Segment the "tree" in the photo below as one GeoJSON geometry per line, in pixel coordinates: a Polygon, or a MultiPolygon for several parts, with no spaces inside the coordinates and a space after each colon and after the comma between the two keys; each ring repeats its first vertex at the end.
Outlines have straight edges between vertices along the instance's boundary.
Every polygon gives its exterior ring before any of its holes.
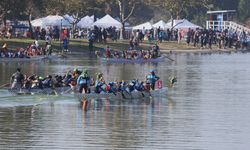
{"type": "Polygon", "coordinates": [[[39,10],[44,10],[43,7],[44,7],[43,2],[42,0],[25,0],[24,3],[25,4],[26,4],[24,11],[24,14],[27,16],[29,25],[29,30],[31,34],[31,38],[34,38],[34,33],[33,28],[31,22],[31,21],[33,17],[33,15],[38,16],[40,16],[38,15],[43,13],[39,10]]]}
{"type": "Polygon", "coordinates": [[[105,11],[106,13],[110,13],[114,12],[115,9],[118,8],[118,12],[120,21],[122,25],[122,27],[120,31],[120,39],[123,39],[123,37],[125,30],[125,22],[131,17],[134,12],[135,8],[136,10],[136,5],[140,4],[143,1],[141,0],[103,0],[101,1],[105,3],[105,11]]]}
{"type": "Polygon", "coordinates": [[[250,9],[249,11],[250,5],[250,1],[248,0],[240,0],[238,8],[240,20],[244,22],[248,21],[247,20],[250,16],[250,9]]]}
{"type": "Polygon", "coordinates": [[[138,2],[139,1],[131,0],[117,0],[119,7],[119,12],[120,20],[122,24],[122,27],[120,31],[120,39],[123,39],[124,37],[125,27],[125,23],[133,13],[136,5],[138,2]],[[127,15],[125,9],[127,8],[130,8],[130,10],[127,10],[127,15]]]}
{"type": "Polygon", "coordinates": [[[76,30],[76,26],[79,21],[86,15],[95,12],[97,10],[99,10],[99,5],[98,1],[90,0],[62,0],[62,8],[60,12],[63,16],[66,14],[67,14],[72,17],[71,18],[71,19],[64,17],[71,25],[72,23],[73,29],[74,32],[76,30]]]}
{"type": "Polygon", "coordinates": [[[156,7],[161,7],[166,9],[171,13],[172,17],[176,19],[180,19],[181,18],[183,14],[185,9],[189,8],[194,9],[192,8],[197,8],[208,7],[210,0],[198,0],[200,1],[194,0],[148,0],[148,3],[151,4],[158,6],[156,7]]]}
{"type": "Polygon", "coordinates": [[[6,22],[8,15],[10,15],[12,12],[13,6],[15,2],[13,1],[15,0],[1,0],[0,3],[0,19],[4,25],[5,28],[6,26],[6,22]]]}

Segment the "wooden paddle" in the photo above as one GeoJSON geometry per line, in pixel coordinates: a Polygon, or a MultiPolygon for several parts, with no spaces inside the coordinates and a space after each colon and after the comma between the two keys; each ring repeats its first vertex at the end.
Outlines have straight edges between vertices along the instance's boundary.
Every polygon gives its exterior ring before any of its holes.
{"type": "Polygon", "coordinates": [[[164,55],[165,57],[172,61],[176,61],[175,60],[166,55],[164,55]]]}
{"type": "Polygon", "coordinates": [[[10,87],[11,84],[9,83],[7,83],[2,85],[1,84],[0,88],[3,88],[10,87]]]}

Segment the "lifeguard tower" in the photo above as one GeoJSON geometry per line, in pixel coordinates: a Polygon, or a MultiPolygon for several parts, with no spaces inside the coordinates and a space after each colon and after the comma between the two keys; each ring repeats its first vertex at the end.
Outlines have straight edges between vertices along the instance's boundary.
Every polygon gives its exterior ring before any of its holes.
{"type": "Polygon", "coordinates": [[[250,29],[249,29],[242,25],[238,24],[234,22],[236,15],[236,10],[221,10],[217,11],[207,11],[208,17],[209,15],[209,19],[206,23],[206,27],[207,29],[211,29],[215,30],[222,31],[226,29],[230,29],[234,30],[238,32],[246,31],[250,32],[250,29]]]}

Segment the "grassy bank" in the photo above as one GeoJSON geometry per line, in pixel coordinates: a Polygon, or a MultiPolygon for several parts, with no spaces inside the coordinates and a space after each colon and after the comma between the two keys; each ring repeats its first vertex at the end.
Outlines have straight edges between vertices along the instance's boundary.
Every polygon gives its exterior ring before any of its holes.
{"type": "MultiPolygon", "coordinates": [[[[193,52],[206,51],[210,51],[217,50],[216,46],[212,49],[214,50],[196,48],[192,46],[188,46],[184,41],[180,43],[174,42],[169,42],[163,41],[165,42],[159,43],[159,44],[161,51],[166,52],[171,52],[169,51],[178,52],[193,52]]],[[[111,40],[106,43],[94,43],[94,50],[98,50],[102,48],[104,48],[108,45],[111,49],[118,50],[128,50],[129,48],[129,42],[128,40],[124,40],[112,41],[111,40]]],[[[22,47],[23,48],[27,47],[28,45],[34,41],[35,40],[29,39],[0,39],[0,42],[1,48],[4,43],[8,43],[7,44],[10,49],[14,49],[22,47]]],[[[82,52],[87,51],[89,50],[88,46],[88,42],[87,39],[71,39],[69,43],[69,50],[73,52],[82,52]]],[[[142,42],[144,43],[140,43],[139,49],[147,50],[148,49],[154,44],[147,41],[142,42]]],[[[53,45],[53,49],[60,50],[62,46],[62,41],[60,47],[60,41],[53,41],[52,44],[53,45]]],[[[40,47],[45,45],[45,41],[43,40],[39,40],[40,47]]]]}

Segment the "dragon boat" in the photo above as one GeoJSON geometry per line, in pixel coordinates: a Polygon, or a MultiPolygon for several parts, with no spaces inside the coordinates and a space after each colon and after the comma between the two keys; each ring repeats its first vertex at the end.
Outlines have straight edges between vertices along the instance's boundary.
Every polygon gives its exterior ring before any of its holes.
{"type": "Polygon", "coordinates": [[[36,61],[51,60],[58,59],[67,58],[67,56],[62,54],[53,54],[51,55],[45,55],[37,56],[25,57],[21,58],[17,57],[12,58],[6,57],[0,57],[0,62],[29,62],[36,61]]]}
{"type": "Polygon", "coordinates": [[[137,99],[148,98],[161,95],[162,94],[167,92],[167,87],[164,87],[164,88],[148,91],[134,91],[130,93],[130,92],[125,91],[114,93],[102,93],[98,94],[94,93],[86,94],[75,94],[75,95],[78,99],[78,100],[82,102],[82,101],[86,99],[86,100],[95,99],[104,99],[121,100],[126,100],[137,99]]]}
{"type": "Polygon", "coordinates": [[[8,88],[8,91],[13,94],[16,95],[55,95],[55,94],[59,95],[66,92],[67,91],[71,89],[71,87],[67,86],[63,87],[51,88],[29,88],[31,89],[24,88],[16,88],[12,89],[8,88]]]}
{"type": "Polygon", "coordinates": [[[165,58],[165,56],[161,56],[156,58],[151,58],[147,59],[143,58],[132,59],[124,58],[110,58],[100,57],[100,60],[103,62],[118,63],[139,63],[154,62],[163,62],[165,58]]]}
{"type": "Polygon", "coordinates": [[[124,91],[113,93],[108,93],[104,92],[100,93],[95,93],[83,94],[72,92],[71,87],[67,86],[63,87],[53,88],[42,88],[44,89],[36,88],[26,89],[22,88],[18,89],[8,89],[9,92],[15,95],[56,95],[69,96],[76,97],[79,101],[83,101],[85,99],[89,100],[90,99],[111,99],[118,100],[135,99],[139,99],[153,97],[167,92],[167,87],[164,87],[159,89],[147,91],[148,90],[140,91],[136,91],[136,90],[132,92],[124,91]]]}
{"type": "Polygon", "coordinates": [[[36,61],[40,61],[48,58],[45,56],[32,56],[34,57],[30,57],[18,58],[14,58],[4,57],[0,57],[0,62],[23,62],[36,61]]]}

